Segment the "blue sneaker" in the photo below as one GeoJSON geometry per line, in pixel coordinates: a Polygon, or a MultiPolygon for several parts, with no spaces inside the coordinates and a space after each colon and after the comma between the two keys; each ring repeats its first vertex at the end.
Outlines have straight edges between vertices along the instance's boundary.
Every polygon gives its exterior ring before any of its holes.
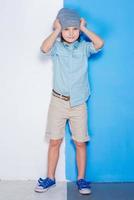
{"type": "Polygon", "coordinates": [[[90,182],[88,182],[84,179],[80,179],[76,181],[76,183],[78,187],[79,192],[82,194],[91,194],[91,189],[90,182]]]}
{"type": "Polygon", "coordinates": [[[37,185],[34,190],[36,192],[41,192],[39,193],[44,192],[53,187],[56,186],[56,182],[55,179],[53,180],[47,177],[46,179],[39,178],[37,185]]]}

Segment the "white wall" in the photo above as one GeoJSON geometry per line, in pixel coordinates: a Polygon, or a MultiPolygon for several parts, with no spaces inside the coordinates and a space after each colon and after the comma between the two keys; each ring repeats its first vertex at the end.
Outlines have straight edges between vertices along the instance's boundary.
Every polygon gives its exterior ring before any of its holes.
{"type": "MultiPolygon", "coordinates": [[[[0,90],[0,179],[37,179],[38,177],[46,175],[48,143],[44,139],[48,107],[50,99],[52,84],[52,63],[50,59],[46,59],[40,51],[41,42],[51,33],[51,27],[58,10],[63,6],[63,0],[52,0],[46,1],[40,0],[36,1],[30,0],[11,0],[13,1],[6,0],[4,1],[0,0],[0,41],[0,90]]],[[[61,147],[61,152],[56,174],[57,180],[65,180],[64,141],[61,147]]]]}

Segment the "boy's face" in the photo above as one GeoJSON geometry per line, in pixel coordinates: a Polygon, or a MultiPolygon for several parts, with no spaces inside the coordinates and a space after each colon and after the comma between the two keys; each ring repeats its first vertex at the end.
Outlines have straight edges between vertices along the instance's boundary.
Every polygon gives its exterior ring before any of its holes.
{"type": "Polygon", "coordinates": [[[79,37],[80,31],[78,28],[72,27],[68,27],[62,30],[62,36],[64,40],[68,43],[72,43],[76,41],[79,37]]]}

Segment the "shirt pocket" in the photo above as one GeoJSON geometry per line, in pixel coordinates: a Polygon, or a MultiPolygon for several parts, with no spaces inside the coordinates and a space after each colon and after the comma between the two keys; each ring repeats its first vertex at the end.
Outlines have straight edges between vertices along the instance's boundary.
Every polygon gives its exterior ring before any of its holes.
{"type": "Polygon", "coordinates": [[[70,56],[68,54],[63,52],[64,51],[57,51],[56,54],[56,56],[63,57],[67,58],[68,57],[70,56]]]}
{"type": "Polygon", "coordinates": [[[83,52],[75,51],[72,53],[72,57],[81,59],[82,58],[86,56],[86,54],[83,50],[83,52]]]}

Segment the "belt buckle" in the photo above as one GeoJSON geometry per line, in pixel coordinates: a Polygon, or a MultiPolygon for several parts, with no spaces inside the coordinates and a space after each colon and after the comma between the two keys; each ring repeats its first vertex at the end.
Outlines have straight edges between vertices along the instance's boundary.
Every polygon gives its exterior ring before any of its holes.
{"type": "Polygon", "coordinates": [[[63,97],[65,101],[69,101],[69,97],[63,97]]]}
{"type": "Polygon", "coordinates": [[[62,100],[68,101],[68,98],[63,96],[61,93],[60,95],[59,95],[62,100]]]}

